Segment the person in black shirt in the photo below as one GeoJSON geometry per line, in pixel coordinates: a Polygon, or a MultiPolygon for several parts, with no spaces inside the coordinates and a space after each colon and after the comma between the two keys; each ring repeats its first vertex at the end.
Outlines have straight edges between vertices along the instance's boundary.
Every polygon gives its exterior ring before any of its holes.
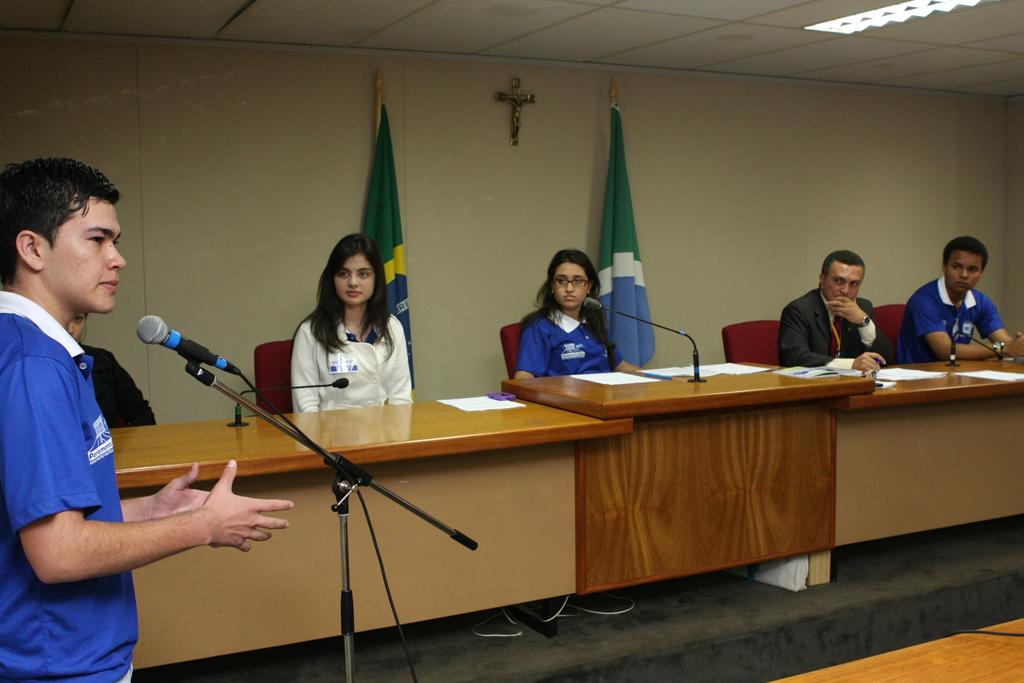
{"type": "Polygon", "coordinates": [[[68,326],[68,331],[81,345],[85,353],[94,359],[92,375],[97,402],[109,427],[139,426],[156,424],[155,416],[147,401],[129,374],[117,361],[112,353],[104,349],[81,344],[86,328],[86,315],[77,315],[68,326]]]}

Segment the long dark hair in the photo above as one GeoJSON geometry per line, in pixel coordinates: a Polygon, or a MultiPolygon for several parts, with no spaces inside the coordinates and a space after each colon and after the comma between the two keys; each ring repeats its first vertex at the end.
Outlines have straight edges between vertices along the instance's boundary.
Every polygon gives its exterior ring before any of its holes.
{"type": "MultiPolygon", "coordinates": [[[[524,330],[530,325],[544,318],[550,318],[556,312],[561,310],[553,292],[555,272],[562,263],[572,263],[581,267],[591,284],[589,296],[596,299],[600,294],[600,284],[597,271],[585,253],[576,249],[563,249],[555,253],[548,266],[547,278],[538,291],[535,303],[536,309],[521,320],[521,326],[524,330]]],[[[604,314],[600,309],[593,309],[583,306],[580,313],[580,322],[587,325],[591,333],[607,349],[609,356],[609,364],[613,363],[615,345],[609,340],[604,314]]]]}
{"type": "Polygon", "coordinates": [[[394,342],[388,325],[390,316],[387,298],[384,266],[377,247],[373,240],[366,235],[357,233],[343,236],[333,249],[319,278],[316,309],[304,320],[310,320],[313,337],[328,351],[340,349],[347,342],[338,336],[338,327],[344,320],[345,306],[338,296],[334,281],[335,276],[343,267],[346,261],[353,256],[362,254],[372,266],[374,273],[374,290],[366,304],[364,323],[369,323],[385,344],[389,356],[393,350],[394,342]]]}

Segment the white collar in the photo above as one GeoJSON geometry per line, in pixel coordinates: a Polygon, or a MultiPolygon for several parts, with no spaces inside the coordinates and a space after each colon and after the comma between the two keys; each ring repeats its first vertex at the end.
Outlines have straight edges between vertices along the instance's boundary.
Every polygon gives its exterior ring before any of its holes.
{"type": "Polygon", "coordinates": [[[552,313],[551,318],[552,322],[566,333],[570,333],[576,329],[581,324],[580,321],[574,319],[566,315],[561,310],[552,313]]]}
{"type": "Polygon", "coordinates": [[[0,313],[6,313],[18,315],[31,321],[45,334],[65,348],[71,357],[75,357],[84,353],[83,349],[52,315],[34,301],[19,294],[0,290],[0,313]]]}
{"type": "Polygon", "coordinates": [[[825,307],[829,317],[830,322],[834,320],[834,315],[828,308],[828,302],[824,295],[819,287],[818,293],[825,307]]]}
{"type": "MultiPolygon", "coordinates": [[[[944,283],[944,279],[940,277],[936,282],[940,298],[943,303],[947,305],[954,306],[954,305],[949,296],[944,283]]],[[[974,307],[976,303],[975,297],[973,295],[973,290],[968,290],[964,298],[964,306],[969,309],[974,307]]]]}

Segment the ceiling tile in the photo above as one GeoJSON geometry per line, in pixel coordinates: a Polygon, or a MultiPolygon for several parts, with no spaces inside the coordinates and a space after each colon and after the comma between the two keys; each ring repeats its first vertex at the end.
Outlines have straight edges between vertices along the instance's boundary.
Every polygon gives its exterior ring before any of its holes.
{"type": "Polygon", "coordinates": [[[1024,59],[1013,59],[1005,62],[986,64],[929,74],[925,74],[890,80],[885,84],[913,87],[944,89],[952,89],[970,85],[1009,80],[1024,79],[1024,59]]]}
{"type": "Polygon", "coordinates": [[[800,4],[800,0],[625,0],[617,4],[616,8],[642,10],[727,20],[741,20],[800,4]]]}
{"type": "Polygon", "coordinates": [[[5,28],[39,30],[60,30],[67,9],[69,0],[6,0],[0,4],[0,26],[5,28]]]}
{"type": "Polygon", "coordinates": [[[723,22],[707,19],[607,8],[580,16],[486,50],[485,54],[546,59],[573,60],[590,60],[720,25],[723,22]]]}
{"type": "Polygon", "coordinates": [[[505,42],[578,15],[593,11],[595,7],[581,4],[540,0],[441,0],[397,22],[358,44],[363,47],[449,52],[454,53],[470,53],[505,42]]]}
{"type": "Polygon", "coordinates": [[[240,7],[244,5],[244,0],[179,0],[173,3],[162,0],[75,0],[65,23],[65,30],[74,32],[192,38],[212,38],[240,7]]]}
{"type": "Polygon", "coordinates": [[[799,30],[762,26],[745,23],[732,23],[727,25],[654,45],[624,52],[601,59],[601,62],[673,68],[692,68],[800,45],[827,40],[830,36],[799,30]]]}
{"type": "Polygon", "coordinates": [[[969,86],[958,88],[958,91],[970,93],[1009,97],[1024,95],[1024,79],[1017,79],[1010,81],[1006,81],[969,86]]]}
{"type": "Polygon", "coordinates": [[[954,47],[931,49],[915,53],[894,56],[853,65],[811,71],[800,73],[802,77],[830,80],[877,83],[910,76],[959,68],[972,65],[1006,60],[1005,53],[954,47]]]}
{"type": "Polygon", "coordinates": [[[378,0],[306,0],[302,3],[291,0],[260,0],[247,9],[219,34],[218,38],[262,42],[347,46],[352,45],[401,18],[428,4],[433,0],[389,0],[385,3],[378,0]]]}
{"type": "Polygon", "coordinates": [[[989,39],[968,44],[964,46],[987,49],[1000,50],[1020,53],[1024,54],[1024,33],[1017,33],[996,38],[989,39]]]}
{"type": "Polygon", "coordinates": [[[782,75],[786,76],[803,72],[852,64],[929,49],[921,44],[882,40],[854,36],[843,37],[817,43],[795,47],[702,67],[707,70],[733,73],[763,75],[782,75]]]}
{"type": "Polygon", "coordinates": [[[1024,25],[1024,0],[1001,0],[997,2],[984,3],[972,8],[968,8],[926,18],[893,25],[869,31],[871,36],[904,40],[920,41],[950,45],[958,45],[1004,35],[1007,33],[1006,27],[1013,27],[1018,29],[1024,25]]]}

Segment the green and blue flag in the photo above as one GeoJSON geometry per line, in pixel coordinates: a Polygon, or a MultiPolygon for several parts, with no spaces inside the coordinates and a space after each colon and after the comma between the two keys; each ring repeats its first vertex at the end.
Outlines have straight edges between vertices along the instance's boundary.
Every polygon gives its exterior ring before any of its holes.
{"type": "MultiPolygon", "coordinates": [[[[648,320],[650,313],[635,224],[627,171],[620,111],[616,105],[611,107],[611,139],[598,271],[601,288],[600,301],[604,306],[648,320]]],[[[637,365],[643,365],[653,357],[655,350],[653,330],[650,325],[610,313],[608,322],[611,341],[617,346],[624,359],[637,365]]]]}

